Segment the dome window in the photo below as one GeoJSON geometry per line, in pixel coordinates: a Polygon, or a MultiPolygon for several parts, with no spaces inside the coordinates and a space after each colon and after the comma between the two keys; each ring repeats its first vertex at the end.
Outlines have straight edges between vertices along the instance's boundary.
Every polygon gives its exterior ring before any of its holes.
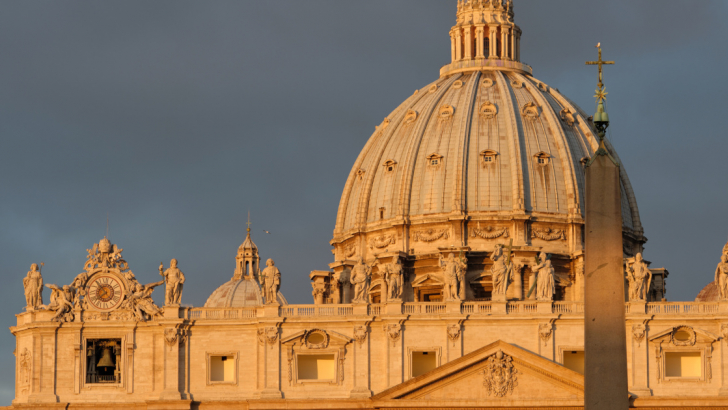
{"type": "Polygon", "coordinates": [[[540,166],[547,166],[550,162],[551,156],[548,154],[544,152],[540,152],[534,156],[534,162],[540,166]]]}
{"type": "Polygon", "coordinates": [[[524,87],[524,83],[521,81],[517,79],[515,79],[511,82],[511,86],[514,88],[519,89],[524,87]]]}
{"type": "Polygon", "coordinates": [[[482,166],[487,168],[490,165],[494,164],[496,161],[498,154],[496,151],[492,150],[485,150],[480,153],[481,161],[482,166]]]}
{"type": "Polygon", "coordinates": [[[427,158],[427,160],[428,168],[439,169],[442,164],[443,160],[443,156],[436,153],[431,153],[427,158]]]}
{"type": "Polygon", "coordinates": [[[359,180],[363,180],[364,176],[366,172],[365,170],[361,169],[360,168],[357,172],[357,177],[358,175],[359,180]]]}
{"type": "Polygon", "coordinates": [[[560,116],[563,122],[570,126],[573,126],[575,122],[575,118],[573,114],[568,108],[564,109],[560,111],[560,116]]]}
{"type": "Polygon", "coordinates": [[[539,113],[539,108],[534,102],[530,102],[526,104],[522,108],[521,112],[523,117],[527,119],[534,120],[538,118],[539,118],[540,114],[539,113]]]}
{"type": "Polygon", "coordinates": [[[438,89],[439,88],[438,85],[435,84],[430,87],[428,91],[430,94],[435,93],[438,89]]]}
{"type": "Polygon", "coordinates": [[[394,172],[397,164],[397,162],[393,160],[387,160],[383,165],[387,174],[392,173],[394,172]]]}
{"type": "Polygon", "coordinates": [[[441,121],[443,121],[450,120],[454,114],[454,109],[455,108],[450,105],[443,105],[439,110],[439,114],[438,114],[441,121]]]}
{"type": "Polygon", "coordinates": [[[405,116],[404,121],[405,124],[410,124],[416,121],[418,114],[416,111],[412,110],[408,110],[405,116]]]}
{"type": "Polygon", "coordinates": [[[496,105],[488,101],[487,101],[481,105],[479,112],[479,114],[482,118],[487,119],[492,119],[496,116],[498,111],[496,105]]]}
{"type": "Polygon", "coordinates": [[[458,80],[454,82],[452,87],[454,88],[452,89],[458,89],[462,88],[464,84],[463,81],[459,80],[458,80]]]}
{"type": "Polygon", "coordinates": [[[481,85],[483,88],[489,88],[493,86],[494,85],[494,81],[493,80],[489,78],[484,78],[486,79],[482,80],[481,85]]]}

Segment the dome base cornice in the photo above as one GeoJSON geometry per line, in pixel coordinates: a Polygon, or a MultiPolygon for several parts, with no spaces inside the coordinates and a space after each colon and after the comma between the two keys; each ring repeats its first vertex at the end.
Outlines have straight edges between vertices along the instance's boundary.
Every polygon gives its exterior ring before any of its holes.
{"type": "Polygon", "coordinates": [[[529,65],[516,61],[499,59],[481,58],[480,59],[464,60],[454,62],[444,66],[440,70],[440,77],[446,77],[454,74],[481,71],[504,71],[513,72],[529,76],[533,76],[533,70],[529,65]]]}

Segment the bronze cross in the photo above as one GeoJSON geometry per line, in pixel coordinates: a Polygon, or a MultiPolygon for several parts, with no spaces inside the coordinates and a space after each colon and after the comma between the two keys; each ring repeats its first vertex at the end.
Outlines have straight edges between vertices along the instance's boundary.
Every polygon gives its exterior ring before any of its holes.
{"type": "Polygon", "coordinates": [[[599,90],[603,89],[602,74],[602,66],[605,65],[613,65],[616,63],[613,61],[603,61],[602,58],[602,51],[600,43],[596,46],[598,48],[599,58],[599,60],[597,61],[586,62],[586,65],[598,65],[599,71],[599,79],[598,88],[599,90]]]}
{"type": "Polygon", "coordinates": [[[250,232],[250,224],[251,226],[250,217],[250,211],[248,211],[248,219],[246,224],[247,226],[247,232],[250,232]]]}

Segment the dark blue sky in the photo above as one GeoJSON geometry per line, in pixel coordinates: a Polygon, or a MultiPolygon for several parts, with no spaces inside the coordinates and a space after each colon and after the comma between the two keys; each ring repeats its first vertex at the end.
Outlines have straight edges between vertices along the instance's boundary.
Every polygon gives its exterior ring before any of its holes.
{"type": "MultiPolygon", "coordinates": [[[[247,209],[252,213],[254,238],[264,258],[273,257],[283,273],[283,292],[291,303],[311,303],[308,272],[326,268],[332,257],[329,246],[340,195],[352,163],[378,123],[415,90],[435,80],[450,55],[448,31],[455,21],[455,0],[285,1],[121,1],[95,2],[0,2],[0,273],[3,279],[0,324],[11,326],[24,305],[22,279],[32,262],[45,262],[44,276],[47,283],[69,283],[82,268],[87,248],[104,236],[108,212],[111,240],[121,246],[132,270],[143,283],[158,280],[157,264],[176,256],[188,278],[182,302],[200,306],[214,289],[232,276],[237,246],[243,241],[247,209]]],[[[534,67],[534,76],[560,91],[588,111],[592,111],[596,72],[583,61],[596,59],[595,43],[602,42],[605,58],[618,61],[604,73],[610,100],[611,138],[631,178],[648,239],[645,258],[669,269],[668,300],[691,300],[712,277],[728,235],[728,140],[724,127],[727,105],[728,1],[625,0],[515,0],[516,21],[523,30],[521,59],[534,67]]],[[[14,341],[10,332],[0,332],[0,367],[12,370],[14,341]]],[[[0,373],[0,403],[9,403],[14,396],[12,372],[0,373]]]]}

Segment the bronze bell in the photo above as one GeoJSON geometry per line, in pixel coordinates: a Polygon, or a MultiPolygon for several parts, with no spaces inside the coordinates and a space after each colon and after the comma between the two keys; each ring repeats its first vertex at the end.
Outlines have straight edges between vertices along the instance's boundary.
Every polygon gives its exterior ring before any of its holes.
{"type": "Polygon", "coordinates": [[[103,351],[102,357],[99,362],[98,361],[97,367],[102,367],[106,368],[111,367],[115,367],[115,366],[112,359],[111,352],[111,348],[107,347],[105,347],[103,351]]]}

